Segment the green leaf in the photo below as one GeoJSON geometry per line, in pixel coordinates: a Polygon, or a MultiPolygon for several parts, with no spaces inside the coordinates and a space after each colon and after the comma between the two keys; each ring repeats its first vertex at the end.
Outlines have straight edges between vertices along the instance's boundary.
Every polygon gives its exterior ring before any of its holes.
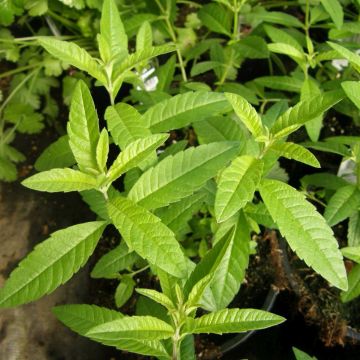
{"type": "Polygon", "coordinates": [[[40,171],[44,171],[49,170],[55,168],[59,168],[68,167],[74,165],[76,161],[69,145],[69,138],[66,134],[57,140],[46,148],[41,154],[36,161],[34,166],[36,170],[40,171]]]}
{"type": "Polygon", "coordinates": [[[340,101],[343,97],[343,91],[332,91],[321,95],[315,96],[310,99],[302,101],[293,107],[289,108],[285,113],[278,118],[271,129],[271,133],[278,138],[283,137],[298,129],[307,122],[321,115],[331,107],[340,101]]]}
{"type": "Polygon", "coordinates": [[[213,278],[214,273],[211,273],[205,276],[195,284],[191,290],[187,299],[186,305],[188,308],[201,306],[201,300],[204,293],[210,282],[213,278]]]}
{"type": "Polygon", "coordinates": [[[233,45],[238,53],[242,58],[257,59],[265,59],[269,57],[269,53],[266,42],[262,37],[250,35],[244,38],[237,42],[233,45]]]}
{"type": "Polygon", "coordinates": [[[264,77],[259,77],[254,80],[255,84],[258,84],[262,86],[267,87],[271,89],[286,91],[291,92],[300,92],[303,84],[303,81],[295,78],[294,77],[284,76],[262,76],[264,77]]]}
{"type": "Polygon", "coordinates": [[[225,9],[221,6],[213,3],[202,6],[198,14],[198,16],[203,24],[211,30],[211,31],[227,35],[230,37],[231,35],[232,16],[228,9],[225,9]]]}
{"type": "Polygon", "coordinates": [[[15,181],[17,178],[17,170],[15,165],[10,161],[9,160],[2,157],[0,157],[0,180],[8,182],[15,181]]]}
{"type": "Polygon", "coordinates": [[[348,281],[349,285],[348,290],[341,293],[341,299],[343,303],[348,302],[356,298],[360,295],[360,264],[358,264],[353,267],[348,276],[348,281]]]}
{"type": "Polygon", "coordinates": [[[215,215],[218,222],[222,222],[228,219],[232,216],[252,200],[255,191],[261,179],[263,170],[263,161],[247,155],[243,155],[235,159],[221,174],[218,184],[218,188],[215,201],[215,215]]]}
{"type": "Polygon", "coordinates": [[[143,161],[150,155],[152,154],[154,150],[160,146],[166,141],[169,136],[168,134],[155,134],[136,140],[128,145],[119,155],[114,162],[110,168],[107,174],[109,181],[113,182],[124,173],[139,165],[143,161]]]}
{"type": "Polygon", "coordinates": [[[208,144],[213,142],[228,141],[240,141],[244,140],[244,134],[245,132],[242,125],[239,120],[236,119],[229,116],[218,116],[214,117],[211,117],[202,121],[196,122],[193,124],[198,140],[200,144],[208,144]]]}
{"type": "Polygon", "coordinates": [[[91,277],[96,278],[113,278],[115,274],[132,266],[139,258],[137,254],[133,251],[129,251],[128,247],[123,240],[116,248],[103,255],[96,264],[91,273],[91,277]]]}
{"type": "Polygon", "coordinates": [[[0,307],[10,307],[23,304],[30,302],[50,293],[62,284],[69,280],[87,261],[90,256],[93,252],[102,233],[107,223],[100,221],[96,221],[72,226],[65,229],[54,232],[50,238],[37,245],[33,251],[25,258],[11,274],[4,286],[0,291],[0,307]]]}
{"type": "Polygon", "coordinates": [[[176,277],[182,277],[186,275],[186,260],[176,239],[173,233],[162,223],[160,219],[142,207],[130,200],[122,197],[117,197],[116,199],[110,200],[108,205],[109,215],[118,230],[128,245],[130,250],[134,250],[142,257],[167,272],[176,277]]]}
{"type": "Polygon", "coordinates": [[[320,151],[332,153],[340,155],[345,157],[350,155],[350,152],[348,148],[342,144],[338,143],[334,141],[324,141],[326,142],[319,141],[315,142],[307,141],[302,143],[301,144],[301,145],[320,151]]]}
{"type": "Polygon", "coordinates": [[[278,24],[283,26],[304,28],[302,22],[295,17],[284,12],[270,11],[269,12],[265,10],[261,6],[257,10],[252,12],[246,17],[250,21],[254,21],[272,23],[278,24]]]}
{"type": "Polygon", "coordinates": [[[355,105],[359,110],[360,108],[360,82],[358,81],[345,81],[340,84],[348,97],[355,105]]]}
{"type": "Polygon", "coordinates": [[[275,43],[267,44],[269,51],[276,53],[286,55],[290,57],[300,65],[302,65],[307,62],[306,61],[305,55],[303,51],[291,45],[284,43],[279,42],[275,43]]]}
{"type": "Polygon", "coordinates": [[[287,158],[292,159],[317,168],[320,168],[320,164],[314,155],[308,150],[302,146],[294,143],[288,142],[283,143],[277,143],[273,144],[270,148],[271,151],[275,152],[278,156],[282,156],[287,158]]]}
{"type": "Polygon", "coordinates": [[[360,246],[348,246],[350,247],[345,247],[341,249],[343,256],[357,263],[360,263],[360,246]]]}
{"type": "Polygon", "coordinates": [[[81,191],[86,190],[93,189],[97,188],[97,182],[96,178],[90,175],[83,173],[79,171],[68,168],[62,169],[54,169],[42,172],[34,175],[24,180],[22,183],[24,186],[34,190],[50,192],[62,192],[81,191]]]}
{"type": "Polygon", "coordinates": [[[316,358],[310,356],[304,352],[294,347],[292,348],[295,356],[296,360],[316,360],[316,358]]]}
{"type": "MultiPolygon", "coordinates": [[[[92,328],[116,320],[122,319],[124,316],[120,312],[93,305],[64,305],[53,308],[53,311],[58,319],[75,332],[83,336],[92,328]]],[[[158,341],[147,341],[139,339],[134,339],[100,341],[106,345],[113,346],[119,349],[123,350],[151,356],[163,356],[169,358],[169,357],[162,343],[158,341]]]]}
{"type": "Polygon", "coordinates": [[[303,51],[301,44],[290,34],[285,30],[268,25],[265,25],[264,28],[268,36],[269,36],[273,43],[284,43],[290,45],[294,48],[301,52],[303,51]]]}
{"type": "Polygon", "coordinates": [[[333,226],[344,220],[352,215],[360,206],[360,192],[355,185],[348,185],[338,189],[335,193],[331,198],[325,210],[324,217],[330,226],[333,226]]]}
{"type": "Polygon", "coordinates": [[[114,106],[111,106],[106,109],[105,116],[109,130],[116,145],[117,145],[123,150],[131,143],[138,139],[146,137],[151,135],[150,130],[146,129],[142,122],[141,116],[137,110],[131,106],[125,103],[119,103],[114,106]]]}
{"type": "Polygon", "coordinates": [[[191,231],[191,229],[189,229],[188,222],[197,211],[199,211],[202,206],[205,199],[206,194],[202,192],[199,192],[184,198],[177,202],[166,207],[161,208],[156,210],[155,215],[159,217],[166,226],[175,233],[178,239],[184,234],[191,231]]]}
{"type": "Polygon", "coordinates": [[[131,297],[133,293],[134,288],[136,284],[136,282],[131,278],[133,277],[129,276],[123,275],[120,282],[116,289],[115,294],[115,303],[118,308],[122,307],[131,297]]]}
{"type": "Polygon", "coordinates": [[[166,295],[159,292],[155,290],[139,288],[135,291],[142,295],[147,297],[156,302],[162,305],[169,310],[171,309],[171,310],[175,309],[175,307],[171,299],[166,296],[166,295]]]}
{"type": "Polygon", "coordinates": [[[262,329],[277,325],[285,321],[283,317],[261,310],[251,309],[226,309],[211,313],[195,319],[187,318],[186,327],[186,331],[193,334],[210,333],[216,334],[233,333],[246,332],[246,331],[262,329]]]}
{"type": "Polygon", "coordinates": [[[102,13],[100,23],[100,33],[106,45],[106,50],[102,52],[102,57],[105,63],[109,63],[112,61],[116,62],[123,59],[128,53],[128,41],[126,33],[117,8],[116,3],[112,0],[105,0],[103,4],[102,13]],[[106,54],[108,56],[103,56],[106,54]]]}
{"type": "Polygon", "coordinates": [[[219,142],[190,148],[173,156],[168,156],[154,167],[145,172],[135,184],[128,194],[129,198],[143,206],[149,209],[154,209],[168,205],[190,195],[199,189],[233,158],[238,153],[238,147],[237,143],[229,142],[219,142]]]}
{"type": "Polygon", "coordinates": [[[74,43],[67,41],[58,40],[53,37],[39,37],[38,40],[41,46],[42,46],[52,55],[57,59],[59,59],[76,67],[81,70],[86,72],[96,79],[98,79],[101,83],[105,84],[107,83],[105,75],[102,71],[100,66],[96,60],[85,50],[74,43]]]}
{"type": "Polygon", "coordinates": [[[264,131],[260,116],[259,116],[254,108],[244,98],[239,95],[230,93],[225,94],[227,100],[229,101],[233,108],[236,114],[245,125],[250,132],[256,137],[263,135],[264,131]]]}
{"type": "Polygon", "coordinates": [[[106,165],[109,151],[109,138],[107,130],[105,128],[101,131],[98,143],[96,149],[96,159],[98,168],[104,173],[106,169],[106,165]]]}
{"type": "Polygon", "coordinates": [[[360,244],[360,211],[355,211],[350,217],[348,227],[348,235],[347,233],[348,241],[348,245],[351,246],[359,246],[360,244]]]}
{"type": "Polygon", "coordinates": [[[343,9],[341,3],[337,0],[320,0],[321,4],[322,4],[326,11],[330,16],[336,27],[339,29],[342,27],[343,23],[344,14],[343,9]]]}
{"type": "Polygon", "coordinates": [[[174,334],[174,330],[170,325],[163,321],[151,316],[137,316],[127,317],[127,316],[120,319],[114,320],[94,327],[89,330],[86,335],[98,341],[111,341],[128,339],[131,340],[135,339],[150,340],[158,340],[170,338],[174,334]]]}
{"type": "Polygon", "coordinates": [[[153,40],[152,35],[152,29],[150,23],[146,20],[141,26],[138,31],[136,38],[136,51],[139,51],[148,48],[152,47],[153,40]]]}
{"type": "Polygon", "coordinates": [[[356,71],[360,72],[360,56],[359,56],[351,51],[342,46],[335,43],[329,42],[327,43],[340,55],[344,58],[348,60],[354,67],[356,70],[356,71]]]}
{"type": "Polygon", "coordinates": [[[205,118],[220,113],[229,111],[229,106],[223,94],[212,92],[199,91],[195,92],[189,92],[177,95],[167,100],[165,100],[157,104],[146,111],[142,118],[143,124],[153,132],[167,131],[187,126],[194,122],[203,120],[205,118]]]}
{"type": "Polygon", "coordinates": [[[279,227],[279,230],[286,239],[290,246],[305,263],[326,279],[333,285],[341,289],[347,289],[347,284],[346,273],[341,254],[339,250],[337,241],[334,237],[331,229],[326,223],[323,217],[317,212],[315,207],[304,199],[304,195],[288,185],[275,180],[270,180],[264,179],[260,188],[260,193],[272,217],[279,227]]]}
{"type": "Polygon", "coordinates": [[[241,212],[238,216],[233,218],[230,229],[226,233],[205,256],[195,268],[185,285],[185,294],[189,294],[191,289],[202,279],[208,274],[213,274],[212,280],[209,287],[203,296],[201,301],[202,307],[209,311],[213,311],[221,309],[227,306],[238,292],[245,275],[245,271],[248,264],[250,238],[248,225],[246,219],[241,212]],[[234,225],[235,229],[231,230],[234,225]]]}
{"type": "Polygon", "coordinates": [[[70,110],[70,121],[68,122],[67,129],[69,137],[69,144],[80,169],[85,172],[98,172],[98,167],[96,157],[96,150],[100,135],[99,130],[99,122],[95,106],[88,87],[81,79],[76,86],[72,98],[70,110]]]}

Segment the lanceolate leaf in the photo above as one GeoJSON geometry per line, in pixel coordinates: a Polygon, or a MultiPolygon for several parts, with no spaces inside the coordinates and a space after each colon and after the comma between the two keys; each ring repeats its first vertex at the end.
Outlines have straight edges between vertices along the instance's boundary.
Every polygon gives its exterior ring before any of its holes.
{"type": "Polygon", "coordinates": [[[104,128],[101,132],[98,143],[96,149],[96,159],[98,167],[98,168],[101,172],[105,172],[106,168],[106,166],[109,150],[109,138],[107,130],[104,128]]]}
{"type": "Polygon", "coordinates": [[[122,174],[128,171],[137,166],[150,155],[152,154],[154,150],[165,142],[169,136],[168,134],[156,134],[147,137],[136,140],[127,146],[119,155],[110,168],[107,176],[110,181],[114,181],[122,174]]]}
{"type": "Polygon", "coordinates": [[[351,246],[360,246],[360,210],[356,210],[350,217],[348,227],[348,245],[351,246]]]}
{"type": "Polygon", "coordinates": [[[329,14],[336,27],[339,29],[342,27],[343,23],[343,19],[344,15],[343,10],[341,3],[337,0],[320,0],[327,13],[329,14]]]}
{"type": "Polygon", "coordinates": [[[247,155],[243,155],[235,159],[221,174],[218,185],[215,202],[215,213],[217,221],[220,222],[225,221],[247,204],[253,198],[255,190],[261,179],[263,168],[263,161],[247,155]]]}
{"type": "Polygon", "coordinates": [[[74,43],[66,41],[58,40],[52,37],[40,37],[38,40],[41,46],[42,46],[52,55],[57,59],[59,59],[89,73],[93,77],[101,82],[105,84],[106,83],[106,79],[105,75],[102,71],[97,61],[85,50],[80,47],[74,43]]]}
{"type": "Polygon", "coordinates": [[[69,138],[69,143],[75,158],[79,166],[80,170],[93,172],[98,170],[98,167],[96,159],[96,149],[100,135],[99,130],[98,118],[94,103],[87,85],[81,80],[80,80],[76,86],[73,95],[70,110],[70,120],[67,127],[69,138]]]}
{"type": "Polygon", "coordinates": [[[134,250],[141,256],[165,271],[176,277],[181,277],[186,276],[186,260],[176,239],[172,231],[163,224],[160,219],[142,207],[130,200],[122,197],[117,197],[116,199],[110,200],[108,205],[109,215],[115,226],[119,231],[126,242],[130,250],[134,250]]]}
{"type": "Polygon", "coordinates": [[[344,47],[335,43],[329,42],[327,43],[335,50],[344,58],[348,60],[354,67],[359,73],[360,71],[360,56],[356,54],[344,47]]]}
{"type": "Polygon", "coordinates": [[[254,108],[242,97],[238,95],[231,93],[226,93],[226,97],[232,106],[236,114],[245,125],[252,134],[256,137],[263,135],[264,130],[263,127],[260,116],[259,116],[254,108]]]}
{"type": "Polygon", "coordinates": [[[100,32],[107,46],[109,58],[104,60],[108,62],[113,61],[117,61],[122,58],[128,54],[128,41],[127,36],[118,11],[116,4],[113,0],[105,0],[103,4],[102,13],[100,24],[100,32]]]}
{"type": "MultiPolygon", "coordinates": [[[[64,323],[68,327],[77,333],[84,336],[91,328],[116,320],[124,319],[124,315],[119,312],[94,305],[64,305],[55,307],[53,311],[58,319],[64,323]]],[[[152,356],[164,356],[165,358],[169,357],[163,345],[160,341],[147,341],[140,339],[110,340],[100,340],[103,344],[115,347],[122,350],[134,352],[140,354],[152,356]]]]}
{"type": "Polygon", "coordinates": [[[294,143],[286,142],[284,143],[276,143],[272,145],[270,149],[278,155],[301,162],[308,165],[319,168],[320,164],[314,155],[308,150],[302,146],[294,143]]]}
{"type": "Polygon", "coordinates": [[[167,100],[162,101],[149,109],[143,116],[142,120],[144,125],[154,132],[167,131],[187,126],[194,122],[203,120],[203,119],[220,113],[229,111],[229,106],[223,94],[203,91],[199,91],[195,92],[189,92],[177,95],[167,100]]]}
{"type": "Polygon", "coordinates": [[[238,144],[233,142],[220,142],[191,148],[180,152],[173,156],[169,156],[143,174],[130,191],[128,196],[132,200],[149,209],[154,209],[168,205],[181,199],[191,194],[200,188],[234,157],[238,151],[238,144]]]}
{"type": "Polygon", "coordinates": [[[119,103],[114,106],[108,107],[105,113],[105,118],[107,122],[109,130],[115,143],[123,150],[131,143],[138,139],[146,137],[151,135],[150,130],[146,129],[142,122],[141,116],[137,110],[130,105],[123,103],[119,103]]]}
{"type": "Polygon", "coordinates": [[[348,278],[349,283],[349,287],[347,291],[341,293],[341,300],[344,302],[348,302],[354,299],[360,295],[360,264],[356,264],[350,272],[348,278]]]}
{"type": "Polygon", "coordinates": [[[330,226],[333,226],[345,219],[351,216],[360,206],[360,192],[356,186],[352,185],[347,185],[337,190],[330,200],[325,210],[324,216],[330,226]]]}
{"type": "Polygon", "coordinates": [[[139,288],[135,290],[140,294],[147,297],[156,302],[164,306],[165,308],[170,309],[175,309],[175,307],[171,299],[170,299],[164,294],[155,290],[149,289],[143,289],[139,288]]]}
{"type": "Polygon", "coordinates": [[[289,108],[285,113],[278,118],[271,129],[271,133],[276,137],[282,137],[287,135],[296,130],[307,122],[319,116],[342,99],[344,95],[342,91],[332,91],[321,95],[319,95],[307,100],[302,101],[293,107],[289,108]]]}
{"type": "Polygon", "coordinates": [[[347,284],[346,273],[341,254],[338,248],[338,244],[331,229],[322,217],[316,210],[314,206],[305,200],[304,195],[300,193],[290,186],[278,181],[265,179],[262,183],[260,189],[260,193],[272,217],[279,227],[279,229],[297,255],[316,271],[333,285],[341,289],[347,289],[347,284]]]}
{"type": "Polygon", "coordinates": [[[91,277],[96,278],[112,278],[116,274],[134,264],[140,257],[133,251],[129,251],[128,247],[124,241],[122,241],[119,246],[109,252],[100,258],[100,259],[96,264],[94,268],[91,273],[91,277]]]}
{"type": "Polygon", "coordinates": [[[252,330],[262,329],[277,325],[285,321],[283,317],[261,310],[251,309],[226,309],[213,313],[211,313],[195,319],[187,318],[186,329],[189,333],[197,334],[206,333],[222,334],[225,333],[237,333],[252,330]]]}
{"type": "Polygon", "coordinates": [[[36,170],[40,171],[44,171],[49,170],[55,168],[61,168],[70,166],[75,165],[76,161],[69,145],[69,138],[66,134],[57,140],[45,149],[36,161],[34,166],[36,170]]]}
{"type": "Polygon", "coordinates": [[[344,256],[345,257],[355,262],[360,264],[360,246],[351,246],[343,248],[342,247],[341,251],[344,256]]]}
{"type": "Polygon", "coordinates": [[[28,178],[22,182],[23,185],[31,189],[40,191],[53,192],[62,192],[81,191],[85,190],[94,189],[97,187],[97,182],[95,177],[69,168],[62,169],[54,169],[42,172],[34,175],[28,178]]]}
{"type": "Polygon", "coordinates": [[[104,228],[107,223],[100,221],[96,221],[72,226],[56,232],[52,234],[50,238],[35,247],[35,248],[19,265],[11,274],[5,285],[0,291],[0,307],[10,307],[30,302],[50,293],[68,280],[85,264],[95,248],[104,228]]]}
{"type": "Polygon", "coordinates": [[[106,341],[111,340],[111,341],[128,339],[131,340],[135,339],[150,340],[157,340],[166,339],[172,336],[175,330],[167,323],[161,320],[151,316],[134,316],[130,317],[126,316],[121,319],[114,320],[94,327],[88,330],[86,335],[98,341],[106,341]]]}
{"type": "Polygon", "coordinates": [[[360,81],[345,81],[341,83],[341,85],[342,87],[349,99],[355,104],[358,109],[360,109],[360,81]]]}

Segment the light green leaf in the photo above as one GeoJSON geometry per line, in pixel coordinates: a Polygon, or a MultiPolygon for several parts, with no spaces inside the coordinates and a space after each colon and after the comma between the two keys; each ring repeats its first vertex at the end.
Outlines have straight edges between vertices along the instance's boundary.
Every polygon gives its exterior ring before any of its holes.
{"type": "Polygon", "coordinates": [[[154,209],[168,205],[190,195],[200,188],[231,160],[238,153],[238,147],[237,143],[229,142],[219,142],[190,148],[173,156],[168,156],[154,167],[145,172],[135,184],[128,194],[129,198],[143,206],[149,209],[154,209]]]}
{"type": "Polygon", "coordinates": [[[282,54],[286,55],[290,57],[300,65],[304,64],[306,61],[305,55],[303,51],[291,45],[285,43],[277,42],[279,43],[274,43],[268,44],[268,47],[269,51],[280,54],[282,54]]]}
{"type": "Polygon", "coordinates": [[[285,321],[283,317],[261,310],[251,309],[226,309],[211,313],[195,319],[187,318],[186,327],[186,331],[193,334],[210,333],[216,334],[233,333],[246,332],[246,331],[262,329],[277,325],[285,321]]]}
{"type": "Polygon", "coordinates": [[[305,263],[316,271],[333,285],[341,289],[347,289],[347,284],[346,273],[341,254],[339,250],[337,241],[334,237],[331,229],[326,223],[323,217],[317,212],[315,207],[304,199],[304,195],[288,185],[275,180],[264,179],[260,188],[260,193],[272,217],[279,227],[279,230],[286,239],[290,246],[305,263]]]}
{"type": "Polygon", "coordinates": [[[338,189],[335,193],[331,198],[325,210],[324,217],[328,221],[329,226],[333,226],[344,220],[352,215],[360,206],[360,192],[356,186],[352,185],[348,185],[338,189]]]}
{"type": "Polygon", "coordinates": [[[360,246],[348,246],[350,247],[345,247],[341,249],[343,256],[357,263],[360,263],[360,246]]]}
{"type": "Polygon", "coordinates": [[[208,274],[213,274],[210,285],[204,294],[201,301],[202,307],[209,311],[213,311],[221,309],[227,306],[238,292],[245,275],[245,271],[248,264],[250,238],[248,225],[245,217],[241,212],[238,216],[233,218],[228,231],[205,256],[195,268],[186,283],[185,288],[185,294],[189,294],[192,288],[202,279],[208,274]]]}
{"type": "Polygon", "coordinates": [[[187,232],[192,231],[189,229],[188,222],[192,217],[202,206],[205,199],[206,194],[203,192],[199,192],[184,198],[177,202],[166,207],[161,208],[156,210],[155,215],[159,217],[166,226],[176,234],[178,239],[187,232]]]}
{"type": "Polygon", "coordinates": [[[343,9],[341,3],[337,0],[320,0],[321,4],[322,4],[326,11],[330,16],[334,23],[337,28],[339,29],[342,27],[343,23],[344,14],[343,9]]]}
{"type": "Polygon", "coordinates": [[[230,93],[225,94],[227,100],[229,101],[233,108],[236,114],[245,125],[250,132],[256,137],[263,135],[264,131],[260,116],[257,113],[255,109],[251,106],[249,102],[239,95],[230,93]]]}
{"type": "Polygon", "coordinates": [[[233,118],[230,116],[217,116],[208,118],[202,121],[196,122],[193,124],[198,140],[200,144],[208,144],[213,142],[226,141],[236,141],[245,142],[245,135],[246,131],[238,119],[233,118]]]}
{"type": "Polygon", "coordinates": [[[142,295],[147,297],[156,302],[162,305],[169,310],[175,309],[175,307],[171,299],[169,298],[164,294],[155,290],[149,289],[139,288],[135,291],[142,295]]]}
{"type": "Polygon", "coordinates": [[[143,124],[153,132],[167,131],[187,126],[194,122],[203,120],[204,118],[212,116],[216,114],[229,111],[229,106],[223,94],[212,92],[198,91],[196,92],[189,92],[177,95],[167,100],[165,100],[157,104],[146,111],[142,118],[143,124]]]}
{"type": "Polygon", "coordinates": [[[34,190],[50,192],[63,192],[80,191],[92,189],[97,189],[97,181],[95,177],[69,168],[65,168],[63,169],[54,169],[42,172],[34,175],[24,180],[22,184],[27,187],[34,190]]]}
{"type": "Polygon", "coordinates": [[[37,245],[33,251],[25,258],[11,274],[4,286],[0,291],[0,307],[10,307],[23,304],[30,302],[50,293],[62,284],[69,280],[87,261],[94,250],[106,224],[105,222],[99,221],[75,225],[53,233],[50,238],[37,245]]]}
{"type": "Polygon", "coordinates": [[[124,173],[139,165],[143,161],[150,155],[152,154],[154,150],[160,146],[166,141],[169,136],[168,134],[155,134],[136,140],[128,145],[119,155],[114,162],[110,168],[107,174],[109,181],[113,182],[124,173]]]}
{"type": "Polygon", "coordinates": [[[295,356],[296,360],[318,360],[314,357],[312,357],[307,354],[304,352],[294,347],[292,348],[295,356]]]}
{"type": "Polygon", "coordinates": [[[360,246],[360,211],[355,211],[350,217],[348,227],[348,235],[347,233],[348,241],[348,245],[351,246],[360,246]]]}
{"type": "Polygon", "coordinates": [[[360,82],[358,81],[345,81],[341,83],[341,85],[347,96],[355,105],[359,110],[360,108],[360,82]]]}
{"type": "Polygon", "coordinates": [[[275,152],[278,156],[282,156],[287,158],[292,159],[314,167],[320,168],[320,164],[314,155],[308,150],[302,146],[294,143],[288,142],[283,143],[274,143],[270,148],[271,151],[275,152]]]}
{"type": "Polygon", "coordinates": [[[91,277],[96,278],[113,278],[115,273],[116,274],[121,271],[126,269],[134,264],[139,258],[137,254],[133,251],[129,251],[128,247],[123,240],[116,248],[110,251],[100,258],[100,259],[96,264],[91,273],[91,277]]]}
{"type": "Polygon", "coordinates": [[[300,43],[292,36],[285,30],[268,25],[265,25],[264,28],[268,36],[269,36],[273,43],[284,43],[292,46],[292,47],[297,49],[298,51],[303,52],[303,49],[300,43]]]}
{"type": "Polygon", "coordinates": [[[232,15],[230,11],[217,4],[212,3],[202,6],[198,14],[198,16],[203,24],[211,30],[211,31],[231,36],[232,15]]]}
{"type": "Polygon", "coordinates": [[[343,91],[331,91],[300,102],[295,106],[290,108],[282,115],[278,118],[271,129],[271,133],[278,138],[283,137],[298,129],[307,122],[321,115],[331,107],[340,101],[343,97],[343,91]]]}
{"type": "Polygon", "coordinates": [[[99,122],[95,106],[88,87],[81,79],[76,86],[72,98],[70,110],[70,121],[68,122],[67,129],[69,137],[69,144],[80,169],[85,172],[91,171],[93,173],[98,171],[98,167],[96,159],[96,149],[99,139],[99,122]]]}
{"type": "Polygon", "coordinates": [[[88,73],[93,77],[97,79],[104,84],[107,83],[105,75],[102,71],[100,66],[96,60],[85,50],[74,43],[67,41],[58,40],[53,37],[39,37],[38,40],[41,46],[42,46],[52,55],[57,59],[59,59],[76,67],[88,73]]]}
{"type": "Polygon", "coordinates": [[[360,71],[360,56],[359,56],[346,48],[342,46],[335,43],[329,42],[327,43],[341,56],[349,61],[354,67],[359,73],[360,71]]]}
{"type": "Polygon", "coordinates": [[[215,215],[218,222],[222,222],[228,219],[245,206],[248,202],[252,200],[255,191],[262,177],[263,165],[263,161],[250,156],[244,155],[235,159],[221,174],[218,184],[218,188],[215,201],[215,215]]]}
{"type": "Polygon", "coordinates": [[[130,298],[132,296],[134,288],[136,284],[136,282],[131,278],[133,277],[129,276],[123,275],[120,282],[116,289],[115,294],[115,303],[118,308],[122,307],[130,298]]]}
{"type": "Polygon", "coordinates": [[[348,148],[342,144],[334,141],[323,141],[325,142],[319,141],[315,142],[307,141],[300,144],[303,145],[303,146],[314,149],[319,151],[328,152],[340,155],[345,157],[350,155],[350,152],[348,148]]]}
{"type": "Polygon", "coordinates": [[[2,157],[0,157],[0,180],[9,182],[14,181],[17,179],[17,170],[15,165],[10,161],[9,160],[2,157]]]}
{"type": "Polygon", "coordinates": [[[282,26],[296,27],[303,28],[303,23],[295,17],[284,12],[276,11],[265,11],[263,7],[259,7],[248,15],[247,14],[247,19],[250,21],[262,22],[273,23],[278,24],[282,26]]]}
{"type": "MultiPolygon", "coordinates": [[[[57,318],[67,326],[77,333],[83,336],[92,328],[116,320],[122,319],[124,316],[120,312],[93,305],[64,305],[62,306],[56,306],[53,310],[57,318]]],[[[106,341],[104,340],[100,341],[105,345],[114,346],[121,350],[133,352],[144,355],[155,356],[159,357],[163,356],[170,359],[163,345],[160,341],[147,341],[139,339],[113,340],[110,339],[106,341]]]]}
{"type": "Polygon", "coordinates": [[[106,50],[102,52],[102,57],[104,62],[108,63],[112,61],[117,62],[122,60],[128,53],[128,41],[126,33],[117,8],[116,3],[112,0],[105,0],[103,4],[102,13],[100,23],[100,29],[101,37],[103,38],[106,45],[106,50]],[[108,56],[103,56],[106,54],[108,56]]]}
{"type": "Polygon", "coordinates": [[[109,138],[107,130],[104,128],[101,132],[98,143],[96,149],[96,159],[98,168],[103,172],[106,170],[106,166],[109,150],[109,138]]]}
{"type": "Polygon", "coordinates": [[[150,130],[146,129],[142,121],[141,116],[137,110],[130,105],[123,103],[119,103],[114,106],[111,106],[106,109],[105,116],[109,130],[116,145],[117,145],[123,150],[131,143],[138,139],[146,137],[151,135],[150,130]]]}
{"type": "Polygon", "coordinates": [[[341,299],[343,303],[348,302],[356,298],[360,295],[360,264],[358,264],[353,267],[348,276],[348,281],[349,285],[348,290],[341,293],[341,299]]]}
{"type": "Polygon", "coordinates": [[[150,23],[146,20],[140,27],[136,37],[136,51],[140,51],[147,48],[151,48],[153,40],[152,35],[152,29],[150,23]]]}
{"type": "Polygon", "coordinates": [[[213,277],[214,273],[211,273],[205,276],[195,284],[191,290],[187,299],[186,305],[188,308],[201,306],[201,299],[205,291],[213,277]]]}
{"type": "Polygon", "coordinates": [[[109,215],[118,230],[126,242],[130,250],[134,250],[142,257],[167,272],[176,277],[182,277],[186,275],[186,260],[176,239],[174,233],[162,223],[160,219],[142,207],[130,200],[122,197],[117,197],[116,199],[110,200],[108,205],[109,215]]]}
{"type": "Polygon", "coordinates": [[[303,84],[303,81],[293,77],[285,76],[262,76],[264,77],[259,77],[254,80],[255,83],[268,88],[278,90],[292,92],[300,92],[303,84]]]}
{"type": "Polygon", "coordinates": [[[57,140],[46,148],[41,154],[36,161],[34,166],[36,170],[41,171],[49,170],[55,168],[59,168],[68,167],[74,165],[76,161],[69,145],[69,139],[68,135],[64,135],[57,140]]]}
{"type": "Polygon", "coordinates": [[[128,339],[131,340],[135,339],[150,340],[158,340],[170,338],[174,333],[174,329],[167,323],[161,320],[151,316],[133,316],[129,317],[125,316],[123,318],[104,323],[89,329],[85,335],[90,337],[98,341],[106,341],[111,340],[111,341],[128,339]]]}

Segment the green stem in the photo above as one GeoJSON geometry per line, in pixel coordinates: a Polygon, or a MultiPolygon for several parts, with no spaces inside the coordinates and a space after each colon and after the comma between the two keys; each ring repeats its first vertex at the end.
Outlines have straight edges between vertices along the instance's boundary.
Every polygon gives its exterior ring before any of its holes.
{"type": "Polygon", "coordinates": [[[17,69],[10,70],[1,74],[0,75],[0,79],[6,77],[8,77],[21,72],[31,69],[35,68],[39,68],[42,67],[43,63],[41,62],[42,63],[38,63],[24,66],[16,68],[17,69]]]}
{"type": "Polygon", "coordinates": [[[172,338],[173,344],[172,360],[180,360],[181,358],[181,353],[180,348],[181,342],[180,333],[180,329],[178,326],[175,331],[175,333],[172,338]]]}
{"type": "Polygon", "coordinates": [[[233,40],[235,41],[239,39],[239,11],[240,9],[238,7],[238,0],[234,0],[234,13],[233,30],[233,40]]]}

